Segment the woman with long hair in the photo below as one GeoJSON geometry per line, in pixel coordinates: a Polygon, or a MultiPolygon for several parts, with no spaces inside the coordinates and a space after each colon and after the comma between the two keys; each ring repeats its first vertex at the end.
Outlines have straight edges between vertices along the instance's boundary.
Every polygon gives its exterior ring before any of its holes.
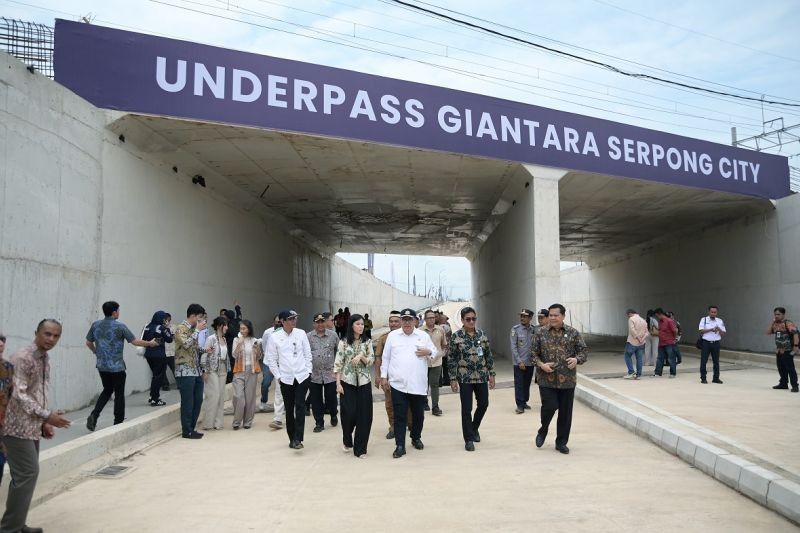
{"type": "Polygon", "coordinates": [[[339,342],[334,365],[337,392],[341,397],[340,405],[341,413],[341,425],[343,433],[343,452],[352,452],[356,457],[365,458],[373,416],[372,389],[372,368],[375,358],[371,340],[364,338],[364,320],[360,314],[350,315],[344,339],[339,342]]]}
{"type": "Polygon", "coordinates": [[[246,429],[251,429],[254,417],[257,391],[258,375],[261,371],[259,362],[263,357],[260,339],[255,339],[253,326],[250,320],[240,320],[239,336],[233,340],[234,365],[233,370],[233,402],[234,412],[233,429],[238,430],[242,425],[246,429]]]}
{"type": "Polygon", "coordinates": [[[219,316],[214,319],[212,323],[213,334],[207,337],[200,363],[202,375],[204,381],[206,398],[204,405],[203,430],[209,430],[214,429],[219,430],[223,429],[223,422],[226,378],[230,369],[226,339],[226,334],[228,327],[227,317],[219,316]]]}

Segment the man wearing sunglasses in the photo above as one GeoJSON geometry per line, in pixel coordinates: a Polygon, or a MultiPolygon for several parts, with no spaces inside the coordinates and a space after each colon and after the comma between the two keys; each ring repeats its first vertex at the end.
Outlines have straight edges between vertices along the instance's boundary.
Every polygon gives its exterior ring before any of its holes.
{"type": "Polygon", "coordinates": [[[286,418],[286,429],[290,442],[289,447],[296,450],[303,449],[305,413],[305,399],[309,386],[312,369],[312,355],[307,335],[304,331],[296,327],[298,315],[295,311],[286,309],[280,312],[278,316],[283,328],[269,335],[266,360],[270,371],[278,380],[284,403],[286,418]]]}

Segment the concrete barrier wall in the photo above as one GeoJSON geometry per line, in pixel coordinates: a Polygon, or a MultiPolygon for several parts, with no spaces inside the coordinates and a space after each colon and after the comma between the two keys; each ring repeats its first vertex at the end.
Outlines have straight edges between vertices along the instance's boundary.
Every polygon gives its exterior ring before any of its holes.
{"type": "Polygon", "coordinates": [[[682,235],[650,252],[621,259],[612,259],[562,272],[562,293],[565,304],[571,310],[573,323],[584,331],[601,334],[621,335],[626,333],[625,309],[632,306],[643,314],[647,309],[659,306],[675,312],[688,335],[692,335],[700,319],[705,316],[708,305],[717,304],[729,330],[723,345],[731,349],[767,351],[775,348],[771,338],[764,333],[770,321],[774,306],[785,306],[790,318],[800,319],[800,194],[777,201],[776,210],[757,217],[748,217],[723,225],[699,229],[696,235],[682,235]]]}
{"type": "MultiPolygon", "coordinates": [[[[312,313],[345,305],[374,314],[377,326],[393,304],[421,306],[421,300],[402,293],[340,259],[319,252],[297,240],[253,206],[221,199],[212,187],[205,189],[191,184],[190,176],[176,173],[155,155],[143,153],[105,128],[111,114],[95,108],[45,77],[28,73],[22,64],[0,53],[0,295],[0,330],[8,336],[7,355],[32,339],[36,323],[43,317],[54,317],[64,322],[63,338],[52,354],[51,406],[70,410],[85,406],[101,389],[93,357],[83,341],[92,321],[102,317],[101,303],[109,299],[121,303],[121,318],[137,336],[158,308],[172,313],[174,321],[183,320],[188,303],[201,303],[212,316],[238,298],[246,315],[260,331],[280,308],[292,307],[301,314],[301,327],[308,330],[312,313]]],[[[150,370],[129,344],[124,351],[128,367],[127,392],[149,388],[150,370]]]]}

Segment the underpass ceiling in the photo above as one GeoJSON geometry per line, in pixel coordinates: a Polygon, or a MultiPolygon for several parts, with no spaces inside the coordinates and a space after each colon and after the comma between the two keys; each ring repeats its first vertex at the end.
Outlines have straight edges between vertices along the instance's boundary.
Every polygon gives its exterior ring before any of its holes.
{"type": "MultiPolygon", "coordinates": [[[[191,122],[167,118],[120,114],[109,129],[125,136],[145,152],[152,153],[171,166],[174,159],[190,160],[199,173],[204,174],[213,192],[226,195],[226,188],[216,186],[208,171],[229,181],[253,204],[245,207],[277,213],[288,227],[297,229],[331,251],[467,256],[498,223],[513,198],[531,176],[519,163],[368,143],[224,125],[191,122]]],[[[572,171],[559,180],[561,259],[586,261],[653,245],[664,238],[773,209],[772,202],[743,196],[572,171]]]]}
{"type": "Polygon", "coordinates": [[[650,248],[662,242],[693,233],[698,234],[709,227],[745,217],[761,214],[774,208],[773,203],[767,200],[701,189],[674,186],[665,184],[576,172],[567,174],[559,182],[561,259],[568,261],[588,261],[623,253],[634,253],[638,249],[650,248]]]}
{"type": "Polygon", "coordinates": [[[125,136],[146,152],[168,155],[177,151],[189,154],[261,203],[334,251],[403,253],[437,255],[465,256],[476,242],[510,179],[522,169],[515,163],[351,141],[306,136],[291,133],[187,122],[164,118],[125,115],[113,124],[110,129],[125,136]]]}

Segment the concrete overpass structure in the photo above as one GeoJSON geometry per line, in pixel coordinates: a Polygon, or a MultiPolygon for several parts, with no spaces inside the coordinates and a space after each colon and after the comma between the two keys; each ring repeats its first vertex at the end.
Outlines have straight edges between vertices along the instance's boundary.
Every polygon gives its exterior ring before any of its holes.
{"type": "MultiPolygon", "coordinates": [[[[483,324],[502,353],[506,333],[521,307],[542,307],[561,300],[570,308],[573,325],[595,333],[621,334],[625,307],[670,307],[689,325],[711,301],[723,306],[723,316],[738,327],[732,347],[764,350],[769,340],[754,336],[764,328],[754,316],[800,295],[798,201],[789,195],[787,159],[629,126],[462,92],[82,24],[57,21],[56,83],[30,74],[11,58],[2,58],[0,147],[4,152],[0,254],[3,298],[0,322],[18,343],[27,338],[34,317],[56,314],[67,327],[60,351],[72,359],[55,370],[73,382],[54,385],[65,407],[77,407],[94,393],[93,362],[81,344],[86,329],[105,299],[118,299],[132,328],[160,307],[177,314],[191,301],[200,301],[213,313],[238,296],[250,316],[265,323],[277,307],[295,306],[304,314],[347,305],[381,319],[391,307],[425,303],[394,290],[334,257],[336,251],[466,256],[472,263],[473,297],[483,324]],[[581,260],[587,265],[561,275],[561,260],[581,260]],[[74,382],[85,383],[86,392],[73,393],[74,382]],[[192,183],[200,175],[206,187],[192,183]]],[[[136,360],[131,388],[144,388],[147,366],[136,360]]]]}

